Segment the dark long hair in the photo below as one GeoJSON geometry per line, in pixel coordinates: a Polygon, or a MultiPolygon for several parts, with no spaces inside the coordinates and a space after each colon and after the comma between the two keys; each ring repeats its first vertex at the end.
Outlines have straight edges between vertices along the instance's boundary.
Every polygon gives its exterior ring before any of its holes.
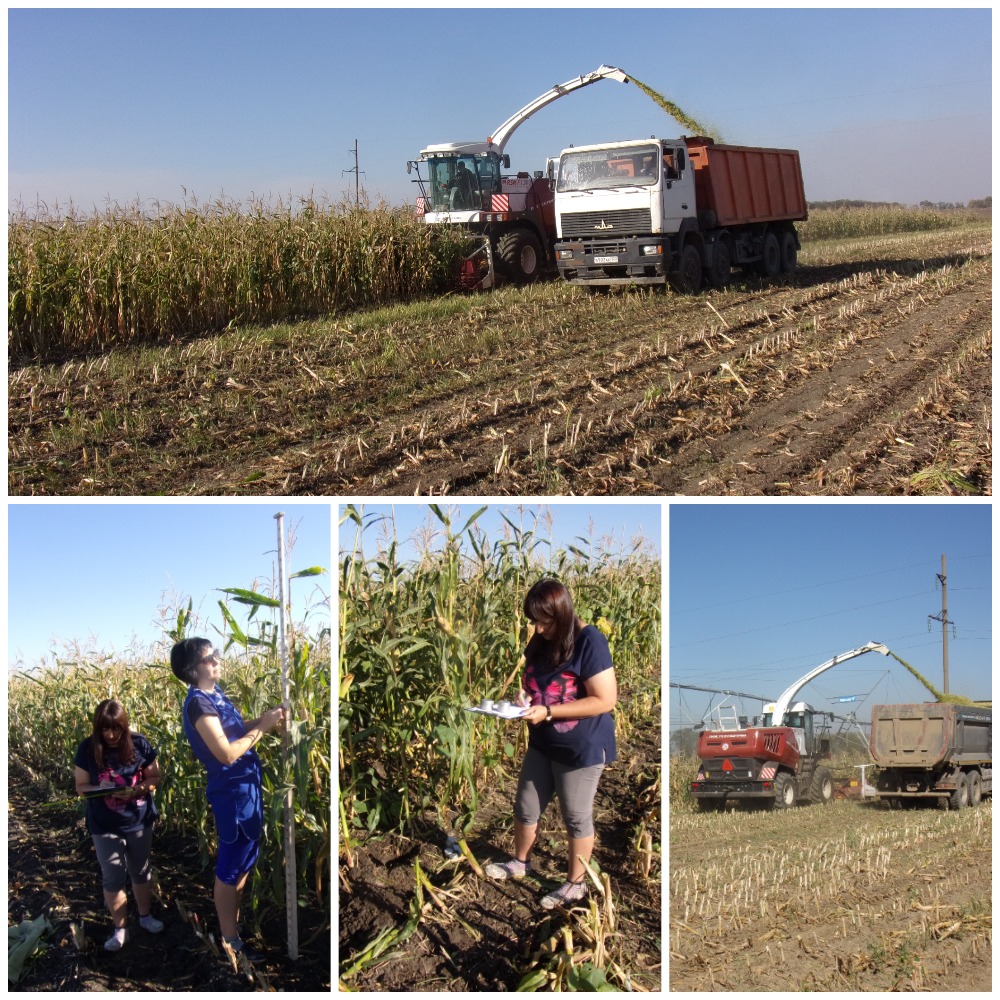
{"type": "Polygon", "coordinates": [[[538,664],[547,670],[554,670],[568,662],[573,656],[578,622],[571,595],[565,585],[553,578],[544,578],[533,585],[525,596],[523,607],[524,614],[531,621],[550,621],[554,623],[554,633],[551,641],[536,633],[529,642],[525,652],[526,659],[538,664]]]}
{"type": "Polygon", "coordinates": [[[109,699],[101,702],[94,711],[92,742],[93,755],[99,767],[103,767],[105,763],[105,752],[111,748],[104,743],[103,732],[104,727],[118,727],[122,734],[118,744],[114,749],[118,754],[120,764],[132,763],[136,758],[136,753],[133,745],[127,712],[118,702],[109,699]]]}

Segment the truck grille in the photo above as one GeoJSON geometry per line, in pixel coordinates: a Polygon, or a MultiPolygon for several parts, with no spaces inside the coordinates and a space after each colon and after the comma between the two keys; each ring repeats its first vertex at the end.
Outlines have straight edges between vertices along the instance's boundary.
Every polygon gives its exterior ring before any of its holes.
{"type": "Polygon", "coordinates": [[[562,234],[563,238],[590,238],[599,239],[619,233],[633,235],[650,232],[652,227],[651,214],[649,208],[604,212],[565,213],[561,216],[562,234]]]}

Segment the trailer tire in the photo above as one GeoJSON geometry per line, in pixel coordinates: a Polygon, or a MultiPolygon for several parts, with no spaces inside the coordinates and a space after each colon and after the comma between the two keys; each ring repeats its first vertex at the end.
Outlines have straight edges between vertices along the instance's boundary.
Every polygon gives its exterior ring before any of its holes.
{"type": "Polygon", "coordinates": [[[969,805],[974,807],[979,805],[982,800],[982,787],[980,774],[977,770],[973,770],[968,773],[968,784],[969,792],[968,797],[969,805]]]}
{"type": "Polygon", "coordinates": [[[955,788],[950,797],[947,801],[949,809],[958,811],[969,805],[969,787],[964,773],[960,773],[956,776],[955,783],[955,788]]]}
{"type": "Polygon", "coordinates": [[[782,257],[781,250],[777,235],[772,231],[768,231],[764,237],[761,258],[758,264],[759,271],[765,278],[776,278],[781,272],[782,257]]]}
{"type": "Polygon", "coordinates": [[[696,801],[700,812],[716,812],[721,810],[723,804],[720,800],[704,798],[698,798],[696,801]]]}
{"type": "Polygon", "coordinates": [[[712,249],[712,262],[709,274],[709,279],[713,287],[721,289],[727,285],[731,279],[732,267],[732,253],[727,239],[719,239],[712,249]]]}
{"type": "Polygon", "coordinates": [[[678,261],[677,269],[671,276],[670,281],[675,290],[682,294],[695,294],[700,290],[703,272],[701,255],[695,246],[689,243],[682,248],[678,261]]]}
{"type": "Polygon", "coordinates": [[[502,236],[497,242],[496,251],[497,265],[504,275],[518,284],[527,284],[536,280],[541,273],[543,262],[543,253],[541,245],[534,234],[525,230],[515,230],[502,236]]]}
{"type": "Polygon", "coordinates": [[[794,777],[783,770],[776,775],[774,783],[774,795],[773,808],[778,811],[792,808],[796,801],[796,786],[794,777]]]}
{"type": "Polygon", "coordinates": [[[780,268],[782,273],[790,274],[795,272],[797,267],[797,240],[794,232],[790,230],[786,230],[781,236],[780,245],[780,268]]]}
{"type": "Polygon", "coordinates": [[[829,804],[833,797],[833,781],[828,768],[820,766],[816,768],[810,786],[810,801],[815,804],[829,804]]]}

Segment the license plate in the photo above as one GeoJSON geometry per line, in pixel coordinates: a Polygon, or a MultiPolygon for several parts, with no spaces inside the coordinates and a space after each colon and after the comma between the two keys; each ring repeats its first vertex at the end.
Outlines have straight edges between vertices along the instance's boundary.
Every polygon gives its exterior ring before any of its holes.
{"type": "Polygon", "coordinates": [[[594,256],[594,264],[611,264],[618,263],[619,259],[618,255],[607,255],[603,256],[594,256]]]}

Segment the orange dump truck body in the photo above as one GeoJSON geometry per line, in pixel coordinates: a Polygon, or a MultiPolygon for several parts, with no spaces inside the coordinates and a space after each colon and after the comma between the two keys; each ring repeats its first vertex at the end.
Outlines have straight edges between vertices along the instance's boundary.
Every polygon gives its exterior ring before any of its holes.
{"type": "Polygon", "coordinates": [[[798,151],[717,144],[710,138],[698,137],[685,139],[690,159],[695,168],[696,200],[701,211],[709,210],[715,213],[715,225],[722,227],[779,221],[800,221],[806,219],[808,215],[798,151]]]}

